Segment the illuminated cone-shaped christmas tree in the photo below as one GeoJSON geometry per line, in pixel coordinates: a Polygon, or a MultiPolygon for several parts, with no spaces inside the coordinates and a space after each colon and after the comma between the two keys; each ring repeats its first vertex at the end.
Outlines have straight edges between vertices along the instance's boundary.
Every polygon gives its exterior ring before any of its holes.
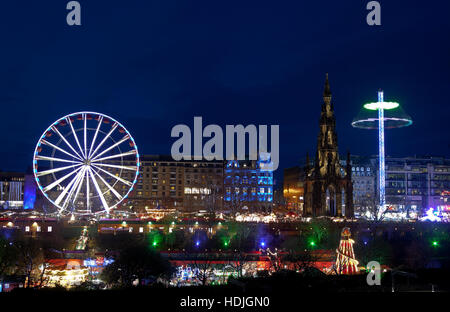
{"type": "Polygon", "coordinates": [[[337,274],[356,274],[358,271],[358,262],[355,257],[353,247],[354,242],[351,238],[350,228],[345,227],[341,233],[341,238],[338,249],[336,250],[337,254],[336,263],[336,270],[337,274]]]}

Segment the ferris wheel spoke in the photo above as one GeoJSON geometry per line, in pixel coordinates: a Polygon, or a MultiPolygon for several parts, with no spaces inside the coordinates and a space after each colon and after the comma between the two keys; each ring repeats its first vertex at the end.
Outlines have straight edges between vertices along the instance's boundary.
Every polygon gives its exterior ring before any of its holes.
{"type": "Polygon", "coordinates": [[[90,194],[89,177],[89,172],[90,171],[86,170],[86,209],[91,212],[90,204],[89,199],[90,201],[90,194]]]}
{"type": "Polygon", "coordinates": [[[81,179],[83,176],[86,169],[86,167],[83,167],[83,168],[77,175],[75,183],[72,184],[68,195],[65,200],[62,206],[63,209],[66,209],[69,203],[71,198],[75,191],[78,187],[79,182],[80,184],[81,179]]]}
{"type": "Polygon", "coordinates": [[[99,131],[103,120],[103,116],[102,115],[99,119],[99,121],[92,141],[91,144],[89,151],[88,157],[86,158],[90,159],[93,147],[97,137],[99,131]]]}
{"type": "Polygon", "coordinates": [[[108,188],[119,200],[122,200],[123,197],[104,179],[100,174],[97,173],[99,172],[94,172],[100,179],[108,188]]]}
{"type": "Polygon", "coordinates": [[[133,183],[130,182],[119,177],[114,175],[107,171],[101,168],[96,166],[96,165],[91,164],[91,166],[99,170],[113,178],[114,178],[119,181],[129,186],[132,186],[133,183]]]}
{"type": "Polygon", "coordinates": [[[99,149],[106,141],[111,135],[117,127],[119,125],[116,123],[115,122],[111,129],[108,133],[99,144],[95,149],[93,153],[92,151],[91,158],[92,158],[99,149]]]}
{"type": "Polygon", "coordinates": [[[124,142],[129,139],[129,136],[127,135],[125,135],[122,139],[117,142],[106,149],[104,150],[92,159],[96,159],[110,150],[123,143],[124,142]]]}
{"type": "Polygon", "coordinates": [[[84,114],[84,155],[86,159],[87,157],[87,127],[87,114],[84,114]]]}
{"type": "Polygon", "coordinates": [[[79,180],[78,179],[83,172],[84,172],[84,167],[82,170],[78,171],[78,172],[75,176],[63,190],[59,195],[55,201],[55,204],[58,205],[72,187],[75,182],[79,180]]]}
{"type": "Polygon", "coordinates": [[[136,154],[136,150],[131,150],[131,151],[119,154],[109,156],[100,158],[96,158],[91,161],[93,162],[97,162],[109,159],[121,157],[125,156],[132,155],[136,154]]]}
{"type": "Polygon", "coordinates": [[[97,192],[105,209],[105,210],[109,211],[110,210],[109,206],[108,206],[99,186],[96,179],[95,178],[94,174],[90,168],[88,168],[89,174],[91,178],[97,192]]]}
{"type": "Polygon", "coordinates": [[[74,203],[76,200],[78,196],[84,181],[85,176],[86,172],[87,171],[85,167],[83,169],[83,173],[81,175],[81,179],[79,183],[78,184],[76,192],[74,197],[72,201],[74,203]]]}
{"type": "Polygon", "coordinates": [[[78,156],[76,156],[66,151],[58,146],[51,143],[43,139],[42,138],[41,143],[42,143],[53,148],[58,150],[64,153],[73,158],[79,159],[80,161],[83,159],[78,156]]]}
{"type": "Polygon", "coordinates": [[[66,119],[68,123],[69,124],[73,135],[76,141],[78,147],[82,155],[85,156],[82,149],[79,141],[78,136],[77,136],[72,123],[70,119],[70,117],[67,117],[66,119]]]}
{"type": "Polygon", "coordinates": [[[56,158],[54,157],[42,156],[39,155],[34,158],[37,160],[43,160],[59,162],[65,162],[72,163],[81,164],[81,161],[70,160],[66,159],[56,158]]]}
{"type": "Polygon", "coordinates": [[[84,158],[78,154],[78,153],[73,147],[67,140],[59,131],[55,126],[52,126],[52,130],[58,134],[61,138],[75,154],[81,159],[84,158]]]}
{"type": "Polygon", "coordinates": [[[133,171],[137,171],[138,168],[135,166],[127,166],[117,165],[109,164],[97,163],[94,165],[98,166],[109,167],[113,168],[129,170],[133,171]]]}
{"type": "Polygon", "coordinates": [[[69,173],[55,181],[50,184],[44,188],[43,187],[43,192],[45,193],[52,189],[56,186],[58,185],[65,180],[75,173],[77,173],[83,167],[81,167],[69,173]]]}
{"type": "Polygon", "coordinates": [[[78,165],[73,165],[62,167],[51,169],[39,172],[36,173],[37,177],[38,177],[49,174],[65,170],[79,166],[81,166],[81,164],[76,164],[78,165]]]}

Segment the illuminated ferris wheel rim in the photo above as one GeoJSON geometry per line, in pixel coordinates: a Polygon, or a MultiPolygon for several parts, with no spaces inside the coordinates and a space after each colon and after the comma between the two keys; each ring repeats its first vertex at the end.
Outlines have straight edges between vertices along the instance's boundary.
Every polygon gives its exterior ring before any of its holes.
{"type": "MultiPolygon", "coordinates": [[[[40,137],[34,151],[33,158],[33,173],[37,184],[42,194],[54,205],[59,209],[58,213],[60,214],[66,211],[67,207],[62,207],[58,204],[45,192],[45,188],[41,185],[37,168],[37,160],[51,160],[43,158],[37,159],[39,156],[39,149],[42,144],[53,147],[53,153],[57,149],[70,156],[76,158],[73,162],[78,162],[82,167],[83,159],[86,160],[90,157],[97,158],[106,152],[105,149],[95,156],[95,155],[100,148],[105,142],[109,138],[115,142],[113,146],[116,147],[127,140],[131,140],[134,152],[126,152],[119,156],[121,157],[133,154],[136,158],[136,168],[133,181],[129,183],[129,188],[125,194],[120,200],[111,205],[106,205],[103,197],[103,193],[99,190],[96,182],[94,182],[98,195],[102,200],[104,210],[92,212],[83,212],[71,211],[70,214],[78,214],[82,215],[107,213],[126,199],[133,189],[139,174],[140,160],[138,150],[134,140],[130,133],[125,126],[114,118],[102,113],[90,111],[80,111],[63,116],[51,124],[43,133],[40,137]],[[89,116],[98,116],[98,125],[88,153],[86,147],[86,133],[88,129],[85,123],[89,116]],[[60,137],[60,142],[64,141],[67,145],[76,154],[74,155],[65,151],[60,147],[54,144],[45,144],[44,140],[46,136],[50,131],[57,133],[60,137]],[[76,134],[80,129],[74,129],[72,122],[77,120],[73,117],[77,117],[81,115],[84,121],[84,133],[85,153],[89,155],[86,159],[76,134]],[[113,123],[112,128],[94,149],[94,144],[97,137],[98,133],[106,133],[100,130],[102,122],[106,122],[107,119],[113,123]],[[70,125],[71,131],[69,134],[62,135],[57,128],[64,120],[70,125]],[[114,141],[110,136],[115,129],[123,130],[126,135],[118,142],[114,141]],[[83,155],[79,155],[71,145],[67,142],[66,138],[70,133],[74,135],[79,151],[83,155]]],[[[99,174],[91,169],[85,169],[86,176],[91,176],[92,180],[95,181],[95,174],[101,178],[99,174]]],[[[96,168],[98,169],[114,178],[114,176],[101,168],[96,168]]],[[[115,178],[119,181],[126,181],[120,178],[115,178]]],[[[83,170],[79,167],[75,172],[83,170]]],[[[96,167],[100,165],[89,164],[96,167]]],[[[109,189],[115,194],[114,189],[109,189]]],[[[71,162],[68,159],[64,162],[71,162]]],[[[65,168],[78,166],[74,165],[65,168]]],[[[121,170],[126,169],[125,165],[121,170]]],[[[86,200],[89,202],[89,195],[86,200]]],[[[113,157],[103,157],[103,159],[113,157]]],[[[112,166],[118,168],[121,166],[112,166]]],[[[101,180],[107,184],[104,179],[101,180]]],[[[60,185],[57,182],[55,186],[60,185]]]]}

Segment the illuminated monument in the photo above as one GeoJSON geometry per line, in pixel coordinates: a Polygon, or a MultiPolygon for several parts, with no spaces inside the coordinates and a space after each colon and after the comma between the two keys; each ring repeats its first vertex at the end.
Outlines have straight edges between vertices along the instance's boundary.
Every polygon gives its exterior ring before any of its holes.
{"type": "Polygon", "coordinates": [[[369,129],[378,129],[379,143],[379,203],[378,218],[384,213],[386,204],[385,199],[385,148],[384,129],[405,127],[412,124],[412,119],[401,108],[398,102],[385,102],[383,91],[379,89],[378,94],[378,102],[368,103],[364,105],[359,115],[352,121],[352,126],[356,128],[369,129]]]}
{"type": "Polygon", "coordinates": [[[353,191],[351,177],[351,167],[349,153],[347,156],[347,164],[345,168],[341,166],[338,151],[337,135],[335,127],[335,122],[334,108],[331,102],[331,93],[327,73],[325,83],[321,113],[319,124],[320,128],[318,138],[316,155],[314,164],[312,168],[309,167],[309,159],[307,159],[304,192],[304,215],[309,216],[331,216],[336,217],[338,216],[353,217],[353,191]]]}

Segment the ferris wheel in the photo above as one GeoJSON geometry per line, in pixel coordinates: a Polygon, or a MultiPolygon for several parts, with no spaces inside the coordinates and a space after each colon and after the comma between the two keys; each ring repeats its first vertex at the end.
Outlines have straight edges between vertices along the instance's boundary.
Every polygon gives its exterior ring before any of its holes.
{"type": "Polygon", "coordinates": [[[33,158],[33,170],[36,182],[43,195],[56,207],[58,213],[87,214],[107,213],[124,201],[132,190],[139,174],[139,168],[140,164],[138,151],[134,139],[121,123],[110,117],[103,114],[92,112],[79,112],[62,117],[47,128],[40,138],[36,146],[33,158]]]}

